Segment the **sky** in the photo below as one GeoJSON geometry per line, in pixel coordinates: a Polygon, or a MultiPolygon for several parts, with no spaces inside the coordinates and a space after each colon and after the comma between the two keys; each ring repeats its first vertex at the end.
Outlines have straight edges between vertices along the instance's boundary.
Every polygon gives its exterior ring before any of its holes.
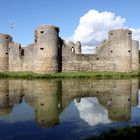
{"type": "Polygon", "coordinates": [[[60,35],[62,39],[76,41],[81,41],[83,47],[82,48],[84,52],[91,52],[99,42],[107,37],[107,32],[112,29],[117,28],[128,28],[132,30],[134,39],[140,40],[140,23],[139,19],[140,7],[139,9],[140,1],[138,0],[0,0],[0,33],[12,34],[14,41],[25,45],[29,44],[33,42],[34,34],[34,30],[39,26],[45,24],[49,24],[57,26],[60,28],[60,35]],[[13,24],[13,28],[10,32],[10,26],[11,22],[13,24]]]}

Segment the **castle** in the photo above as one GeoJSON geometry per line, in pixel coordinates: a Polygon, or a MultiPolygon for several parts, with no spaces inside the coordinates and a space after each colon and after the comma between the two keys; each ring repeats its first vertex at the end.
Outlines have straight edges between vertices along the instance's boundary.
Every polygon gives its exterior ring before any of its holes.
{"type": "Polygon", "coordinates": [[[0,72],[7,71],[31,71],[35,73],[39,73],[42,74],[54,72],[65,72],[88,71],[107,71],[124,72],[128,72],[137,71],[139,67],[139,42],[132,39],[132,32],[127,29],[119,29],[111,30],[108,34],[108,39],[100,43],[96,49],[96,54],[81,54],[81,44],[78,40],[76,44],[72,42],[67,43],[59,37],[59,28],[54,26],[48,25],[43,25],[38,27],[35,31],[34,38],[34,43],[29,45],[26,47],[21,47],[21,45],[17,43],[13,42],[11,35],[0,34],[0,72]]]}

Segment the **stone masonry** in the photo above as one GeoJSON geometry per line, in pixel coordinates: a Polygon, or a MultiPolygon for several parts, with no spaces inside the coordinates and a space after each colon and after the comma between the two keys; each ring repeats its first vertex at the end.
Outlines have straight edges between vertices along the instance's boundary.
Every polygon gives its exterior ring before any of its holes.
{"type": "Polygon", "coordinates": [[[108,34],[108,38],[100,43],[96,48],[96,54],[81,54],[81,44],[78,40],[76,43],[70,42],[68,43],[64,40],[59,37],[59,28],[54,26],[48,25],[43,25],[38,27],[35,31],[34,38],[34,43],[29,45],[26,47],[22,47],[20,44],[13,42],[11,35],[0,34],[0,72],[7,71],[30,71],[42,74],[54,72],[61,72],[94,71],[106,71],[123,72],[127,72],[138,71],[139,65],[139,42],[132,39],[132,32],[127,29],[119,29],[111,30],[108,34]]]}

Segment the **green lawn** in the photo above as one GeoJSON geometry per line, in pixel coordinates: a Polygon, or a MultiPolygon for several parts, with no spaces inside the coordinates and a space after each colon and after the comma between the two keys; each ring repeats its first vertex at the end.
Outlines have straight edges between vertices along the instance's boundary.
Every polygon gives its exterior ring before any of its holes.
{"type": "Polygon", "coordinates": [[[125,78],[138,77],[139,75],[139,73],[133,72],[126,73],[118,72],[70,72],[54,73],[42,74],[38,74],[31,72],[0,72],[0,78],[25,78],[29,79],[36,78],[90,78],[101,79],[99,78],[103,79],[120,78],[125,78]]]}

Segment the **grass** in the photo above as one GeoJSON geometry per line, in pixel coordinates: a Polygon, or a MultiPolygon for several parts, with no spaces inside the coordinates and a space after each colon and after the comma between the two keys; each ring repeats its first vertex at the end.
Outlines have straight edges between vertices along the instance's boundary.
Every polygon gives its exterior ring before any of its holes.
{"type": "Polygon", "coordinates": [[[120,72],[68,72],[56,73],[40,74],[35,73],[31,72],[0,72],[0,78],[23,78],[28,79],[47,78],[45,79],[54,78],[87,78],[104,79],[116,79],[125,78],[138,77],[140,74],[135,72],[124,73],[120,72]]]}

